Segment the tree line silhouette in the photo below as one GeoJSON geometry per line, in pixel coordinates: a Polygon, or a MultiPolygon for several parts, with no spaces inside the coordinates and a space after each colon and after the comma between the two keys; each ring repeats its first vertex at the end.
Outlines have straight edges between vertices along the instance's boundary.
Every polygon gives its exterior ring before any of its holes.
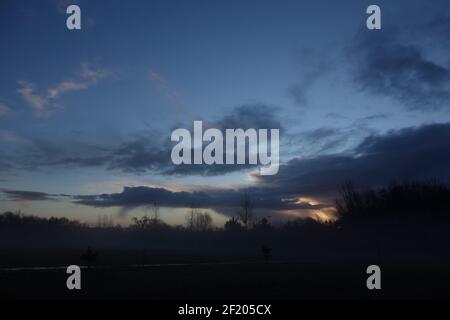
{"type": "Polygon", "coordinates": [[[376,189],[371,189],[360,191],[357,190],[351,181],[348,181],[342,185],[340,198],[336,200],[336,207],[340,222],[341,223],[363,222],[370,221],[395,219],[401,221],[437,221],[450,220],[450,190],[449,186],[436,180],[431,180],[427,182],[414,181],[394,182],[388,186],[376,189]]]}
{"type": "MultiPolygon", "coordinates": [[[[428,181],[412,181],[394,182],[387,186],[362,190],[358,190],[351,181],[347,181],[342,185],[339,196],[335,202],[335,206],[338,218],[335,223],[342,224],[368,222],[393,219],[400,221],[428,220],[441,221],[450,220],[450,186],[435,180],[428,181]]],[[[64,228],[85,228],[90,227],[88,224],[62,217],[54,217],[46,218],[28,215],[18,211],[0,213],[0,228],[19,226],[23,228],[31,227],[64,228]]],[[[255,219],[253,212],[253,207],[250,196],[246,193],[242,197],[241,210],[236,216],[231,217],[224,225],[224,229],[228,231],[249,231],[253,229],[272,229],[268,218],[255,219]]],[[[179,229],[184,227],[180,226],[172,227],[159,218],[159,208],[157,204],[153,204],[150,209],[152,215],[148,215],[148,207],[145,214],[142,218],[133,217],[128,228],[135,230],[158,230],[179,229]]],[[[210,214],[192,205],[186,216],[186,222],[184,229],[194,231],[208,231],[215,230],[212,219],[210,214]]],[[[308,219],[289,220],[284,227],[322,225],[334,223],[308,219]]],[[[112,222],[111,217],[100,216],[96,227],[105,228],[120,228],[112,222]]]]}
{"type": "Polygon", "coordinates": [[[110,219],[100,218],[98,224],[94,226],[65,218],[45,218],[26,215],[20,212],[6,212],[0,215],[0,250],[6,250],[38,248],[43,249],[52,248],[84,250],[89,247],[97,249],[105,248],[131,250],[142,252],[150,252],[154,250],[176,250],[184,248],[215,254],[221,250],[227,250],[235,254],[245,250],[262,253],[267,262],[271,256],[277,256],[285,249],[309,255],[342,251],[357,252],[398,250],[404,252],[411,248],[410,252],[417,252],[421,250],[428,253],[441,250],[450,243],[449,223],[450,205],[450,189],[448,185],[435,181],[396,182],[384,187],[359,190],[350,182],[346,182],[342,187],[340,195],[336,202],[337,220],[325,222],[307,218],[297,218],[278,225],[273,225],[268,217],[256,218],[249,194],[243,196],[241,211],[227,221],[222,229],[213,226],[211,217],[208,213],[193,206],[187,211],[185,224],[176,226],[165,223],[159,216],[159,209],[156,204],[149,208],[143,217],[132,218],[130,226],[115,225],[110,219]]]}

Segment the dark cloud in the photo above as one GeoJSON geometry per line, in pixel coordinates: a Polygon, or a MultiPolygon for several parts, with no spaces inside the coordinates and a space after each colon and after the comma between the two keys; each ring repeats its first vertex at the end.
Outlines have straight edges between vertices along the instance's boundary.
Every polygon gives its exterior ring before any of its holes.
{"type": "Polygon", "coordinates": [[[348,149],[353,147],[360,142],[362,138],[370,134],[373,134],[375,130],[369,127],[368,124],[371,121],[376,120],[376,118],[371,119],[359,118],[354,121],[349,126],[343,127],[323,127],[315,129],[303,131],[296,134],[292,134],[286,135],[285,140],[293,157],[297,157],[300,153],[303,157],[308,157],[341,153],[348,149]]]}
{"type": "Polygon", "coordinates": [[[316,129],[306,132],[304,135],[305,138],[309,140],[313,143],[316,143],[321,140],[324,139],[328,138],[332,136],[336,136],[340,131],[341,130],[337,128],[327,127],[323,127],[321,128],[316,129]]]}
{"type": "Polygon", "coordinates": [[[281,123],[277,114],[281,111],[276,107],[271,107],[261,103],[257,104],[250,104],[239,106],[233,109],[232,112],[219,119],[210,123],[209,126],[215,128],[221,129],[221,130],[238,128],[247,129],[251,128],[260,129],[281,128],[281,123]]]}
{"type": "Polygon", "coordinates": [[[214,208],[238,206],[243,193],[249,193],[255,201],[255,207],[278,210],[297,209],[316,209],[327,206],[323,204],[316,207],[303,203],[296,203],[298,197],[306,196],[328,199],[325,203],[330,203],[344,181],[351,179],[360,187],[374,187],[384,185],[394,180],[438,178],[450,182],[450,124],[433,124],[425,126],[410,128],[369,136],[350,153],[293,159],[281,166],[278,174],[273,176],[264,176],[254,175],[258,183],[253,187],[240,190],[214,190],[198,192],[172,192],[164,189],[140,187],[136,188],[125,188],[122,193],[79,197],[77,203],[94,206],[115,206],[136,207],[157,202],[164,206],[187,207],[194,203],[204,207],[214,208]]]}
{"type": "Polygon", "coordinates": [[[149,134],[147,135],[143,135],[132,140],[124,143],[117,147],[112,153],[107,163],[108,169],[112,170],[117,169],[125,172],[142,173],[149,171],[163,173],[171,164],[170,160],[171,146],[169,143],[170,137],[168,134],[164,135],[167,139],[164,141],[157,140],[155,134],[149,134]]]}
{"type": "Polygon", "coordinates": [[[84,157],[78,156],[74,155],[76,156],[71,156],[65,157],[49,163],[51,165],[77,166],[84,167],[96,167],[101,166],[108,162],[110,158],[109,156],[100,156],[84,157]]]}
{"type": "Polygon", "coordinates": [[[384,113],[377,113],[379,114],[375,114],[367,116],[357,119],[358,122],[367,122],[375,120],[383,120],[389,118],[389,115],[384,113]]]}
{"type": "Polygon", "coordinates": [[[238,190],[230,189],[213,189],[206,191],[178,192],[171,191],[163,188],[142,187],[125,187],[121,193],[95,195],[79,196],[74,197],[75,203],[94,207],[121,207],[123,212],[129,209],[156,204],[163,207],[180,208],[186,208],[193,207],[213,209],[222,213],[237,212],[241,205],[244,194],[248,195],[250,199],[252,208],[256,210],[272,210],[276,211],[283,210],[317,210],[330,206],[321,204],[311,204],[307,202],[299,202],[295,199],[282,198],[279,194],[273,195],[270,189],[257,187],[238,190]]]}
{"type": "MultiPolygon", "coordinates": [[[[197,175],[208,176],[219,175],[242,170],[246,170],[258,167],[255,165],[207,165],[203,164],[197,165],[174,165],[171,161],[171,151],[172,147],[175,143],[170,143],[170,133],[166,133],[165,140],[155,143],[154,135],[148,136],[143,136],[124,144],[114,151],[112,158],[108,166],[111,169],[118,169],[130,172],[144,172],[151,171],[166,175],[197,175]]],[[[281,128],[281,124],[277,115],[277,109],[263,104],[253,104],[249,105],[243,105],[235,108],[228,114],[216,120],[203,122],[203,130],[210,128],[215,128],[220,129],[223,133],[227,129],[241,128],[245,130],[252,128],[257,130],[262,129],[281,128]]],[[[193,122],[185,125],[179,125],[193,133],[193,122]]]]}
{"type": "Polygon", "coordinates": [[[417,32],[421,33],[425,37],[430,38],[434,43],[436,45],[440,45],[448,47],[449,45],[448,40],[448,36],[450,33],[450,15],[441,14],[436,16],[431,19],[426,23],[422,25],[418,28],[417,32]]]}
{"type": "MultiPolygon", "coordinates": [[[[149,130],[131,138],[127,141],[107,147],[76,143],[67,143],[63,145],[52,144],[38,139],[30,139],[31,145],[27,145],[27,153],[9,157],[10,161],[2,166],[3,170],[13,167],[17,167],[34,170],[44,167],[102,167],[112,170],[119,170],[124,172],[141,173],[151,172],[166,175],[219,175],[257,167],[253,165],[174,165],[171,160],[171,151],[174,144],[170,140],[171,131],[163,132],[157,132],[149,130]]],[[[278,109],[261,104],[253,104],[240,106],[233,109],[221,118],[211,121],[204,121],[204,131],[208,128],[217,128],[223,130],[227,128],[241,128],[245,130],[250,128],[261,129],[282,128],[276,112],[278,109]]],[[[193,122],[179,126],[190,130],[193,135],[193,122]]]]}
{"type": "Polygon", "coordinates": [[[450,107],[450,66],[434,60],[426,53],[423,47],[406,40],[393,30],[378,32],[373,32],[366,30],[358,35],[356,45],[351,48],[350,61],[355,70],[354,79],[361,88],[373,93],[388,96],[399,101],[409,109],[418,110],[442,109],[450,107]]]}
{"type": "MultiPolygon", "coordinates": [[[[71,200],[78,204],[96,207],[118,207],[124,212],[129,209],[156,204],[163,207],[180,208],[192,207],[209,208],[225,214],[238,211],[244,194],[249,195],[254,209],[258,212],[293,210],[317,210],[329,208],[341,185],[350,178],[360,188],[382,186],[395,180],[427,179],[436,178],[450,183],[450,123],[407,128],[382,134],[369,135],[352,152],[344,154],[324,155],[308,158],[295,158],[280,167],[279,174],[272,176],[255,176],[257,182],[254,186],[238,189],[215,189],[186,192],[177,192],[162,188],[140,187],[125,187],[121,193],[92,195],[72,196],[71,200]],[[305,197],[311,197],[319,200],[319,204],[298,200],[305,197]]],[[[11,200],[44,200],[53,199],[58,196],[38,192],[2,190],[11,200]]],[[[325,129],[319,136],[326,135],[325,129]]]]}
{"type": "Polygon", "coordinates": [[[5,172],[9,171],[13,169],[13,166],[10,161],[8,161],[5,159],[0,159],[0,172],[5,172]]]}
{"type": "Polygon", "coordinates": [[[56,200],[60,197],[66,197],[66,195],[61,195],[51,194],[40,192],[31,191],[15,190],[2,189],[0,192],[1,192],[6,196],[7,200],[20,202],[25,201],[52,201],[56,200]]]}
{"type": "Polygon", "coordinates": [[[438,178],[446,182],[450,182],[450,124],[434,124],[425,126],[410,128],[390,132],[383,135],[370,135],[350,153],[333,155],[320,156],[309,158],[296,158],[281,166],[278,174],[274,176],[255,176],[261,186],[269,186],[276,192],[282,193],[286,197],[296,194],[314,196],[335,196],[340,187],[345,180],[351,179],[360,187],[371,187],[384,185],[394,180],[401,180],[438,178]]]}
{"type": "Polygon", "coordinates": [[[303,155],[307,155],[316,154],[336,152],[337,150],[341,148],[347,143],[349,134],[346,130],[338,128],[332,127],[323,127],[321,128],[315,129],[303,132],[298,135],[293,137],[293,142],[299,146],[300,146],[300,149],[296,151],[303,155]]]}
{"type": "Polygon", "coordinates": [[[294,61],[296,66],[295,67],[298,75],[298,79],[296,83],[288,89],[288,94],[299,107],[306,107],[308,104],[308,96],[309,92],[319,79],[323,78],[328,73],[333,70],[336,63],[337,58],[331,49],[332,45],[329,45],[323,48],[318,48],[314,49],[310,48],[300,48],[295,51],[294,61]],[[322,54],[327,51],[326,55],[322,54]]]}
{"type": "Polygon", "coordinates": [[[324,115],[325,120],[326,119],[339,120],[343,120],[348,119],[347,117],[339,113],[335,112],[331,112],[324,115]]]}

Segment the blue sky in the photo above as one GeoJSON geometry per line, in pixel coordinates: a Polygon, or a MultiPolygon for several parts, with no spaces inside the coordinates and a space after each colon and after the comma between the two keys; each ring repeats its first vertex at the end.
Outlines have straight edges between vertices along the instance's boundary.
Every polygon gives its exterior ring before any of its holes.
{"type": "MultiPolygon", "coordinates": [[[[3,1],[0,5],[0,34],[2,45],[0,64],[0,145],[3,156],[0,162],[0,188],[4,191],[0,203],[1,210],[19,210],[38,215],[57,215],[93,221],[101,214],[111,215],[122,221],[145,212],[146,200],[131,205],[127,202],[100,203],[95,195],[123,195],[123,187],[148,187],[146,198],[152,199],[156,187],[173,192],[203,190],[248,190],[262,201],[260,215],[268,214],[269,207],[280,215],[302,216],[325,212],[333,194],[320,185],[333,185],[348,177],[375,186],[384,181],[370,180],[375,168],[364,166],[329,174],[331,181],[324,177],[322,163],[339,163],[345,156],[354,161],[373,147],[367,141],[408,137],[415,139],[429,133],[445,135],[447,127],[427,127],[449,122],[448,96],[450,8],[445,1],[377,1],[382,10],[382,31],[368,31],[365,27],[367,1],[198,1],[76,1],[82,9],[82,31],[68,31],[65,26],[67,1],[3,1]],[[237,119],[244,126],[253,123],[280,125],[282,170],[273,180],[253,176],[251,170],[232,169],[205,174],[200,170],[170,173],[165,155],[170,145],[170,131],[177,126],[191,127],[193,119],[215,124],[237,119]],[[295,190],[282,187],[291,184],[281,178],[293,176],[291,170],[297,171],[295,190]],[[297,199],[296,205],[281,204],[284,198],[297,199]],[[41,198],[24,192],[44,193],[41,198]],[[77,196],[93,197],[88,201],[77,196]]],[[[183,223],[183,201],[172,194],[163,204],[164,219],[173,223],[183,223]]],[[[204,209],[224,215],[215,219],[220,222],[237,210],[231,200],[230,205],[203,204],[204,209]]],[[[400,178],[414,178],[413,171],[424,171],[423,154],[416,154],[415,167],[399,174],[400,178]]],[[[431,175],[446,179],[447,167],[440,167],[439,171],[429,171],[431,175]]],[[[381,159],[389,158],[390,150],[378,147],[381,159]]],[[[238,196],[211,191],[218,198],[238,196]]],[[[389,173],[384,182],[398,177],[389,173]]],[[[445,150],[447,140],[435,150],[445,150]]],[[[412,141],[408,155],[416,150],[412,141]]]]}

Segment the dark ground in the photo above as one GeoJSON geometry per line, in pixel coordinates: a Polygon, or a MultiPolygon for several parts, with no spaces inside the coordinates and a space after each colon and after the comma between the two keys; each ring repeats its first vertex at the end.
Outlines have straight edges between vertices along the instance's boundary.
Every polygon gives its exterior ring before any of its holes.
{"type": "MultiPolygon", "coordinates": [[[[189,255],[174,258],[171,252],[170,259],[165,256],[148,258],[140,263],[152,264],[157,261],[165,263],[189,263],[185,265],[148,265],[144,267],[138,262],[135,253],[128,256],[109,254],[108,267],[104,264],[88,270],[82,269],[82,291],[70,291],[66,289],[67,274],[64,269],[37,271],[0,271],[0,299],[180,299],[184,300],[193,299],[446,299],[450,299],[450,261],[400,259],[390,258],[380,263],[382,274],[382,291],[369,291],[366,287],[366,269],[368,265],[378,263],[372,259],[331,258],[323,259],[313,257],[306,259],[275,260],[266,264],[260,258],[252,257],[245,259],[241,256],[235,257],[229,256],[218,263],[219,257],[202,258],[189,255]]],[[[64,261],[70,263],[64,256],[55,256],[54,267],[64,261]]],[[[50,266],[48,258],[42,254],[41,258],[50,266]]],[[[38,256],[33,259],[38,266],[38,256]]]]}
{"type": "Polygon", "coordinates": [[[198,231],[157,225],[158,228],[110,228],[89,227],[63,220],[47,220],[5,213],[0,229],[0,299],[172,299],[185,301],[191,299],[291,299],[450,299],[450,220],[372,220],[361,223],[324,224],[307,220],[277,228],[261,224],[251,229],[198,231]],[[90,251],[97,253],[93,269],[82,269],[82,291],[69,291],[66,287],[66,268],[70,265],[87,265],[80,258],[90,251]],[[381,290],[368,290],[366,268],[373,264],[381,266],[381,290]],[[263,254],[266,247],[271,249],[271,261],[265,264],[263,254]],[[35,267],[52,267],[35,271],[35,267]]]}

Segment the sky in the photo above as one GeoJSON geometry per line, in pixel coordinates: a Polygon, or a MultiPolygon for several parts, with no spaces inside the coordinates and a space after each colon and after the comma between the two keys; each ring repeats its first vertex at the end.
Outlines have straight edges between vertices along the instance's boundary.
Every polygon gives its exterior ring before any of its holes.
{"type": "Polygon", "coordinates": [[[0,165],[0,211],[16,210],[40,216],[62,216],[93,223],[101,216],[110,216],[118,223],[125,224],[134,216],[143,216],[155,202],[161,209],[161,219],[172,224],[183,224],[186,211],[193,205],[211,213],[217,226],[237,214],[244,193],[251,197],[254,215],[274,220],[299,217],[332,218],[334,200],[343,182],[351,179],[359,188],[378,187],[399,179],[439,179],[446,182],[450,179],[450,63],[449,57],[450,7],[446,1],[293,1],[253,0],[125,1],[43,1],[2,0],[0,4],[0,165]],[[176,128],[192,128],[194,120],[201,120],[210,128],[280,128],[280,167],[277,175],[262,177],[254,166],[172,165],[170,133],[176,128]],[[73,3],[79,4],[82,14],[82,30],[66,29],[66,7],[73,3]],[[368,30],[366,9],[371,3],[381,7],[382,30],[368,30]]]}

